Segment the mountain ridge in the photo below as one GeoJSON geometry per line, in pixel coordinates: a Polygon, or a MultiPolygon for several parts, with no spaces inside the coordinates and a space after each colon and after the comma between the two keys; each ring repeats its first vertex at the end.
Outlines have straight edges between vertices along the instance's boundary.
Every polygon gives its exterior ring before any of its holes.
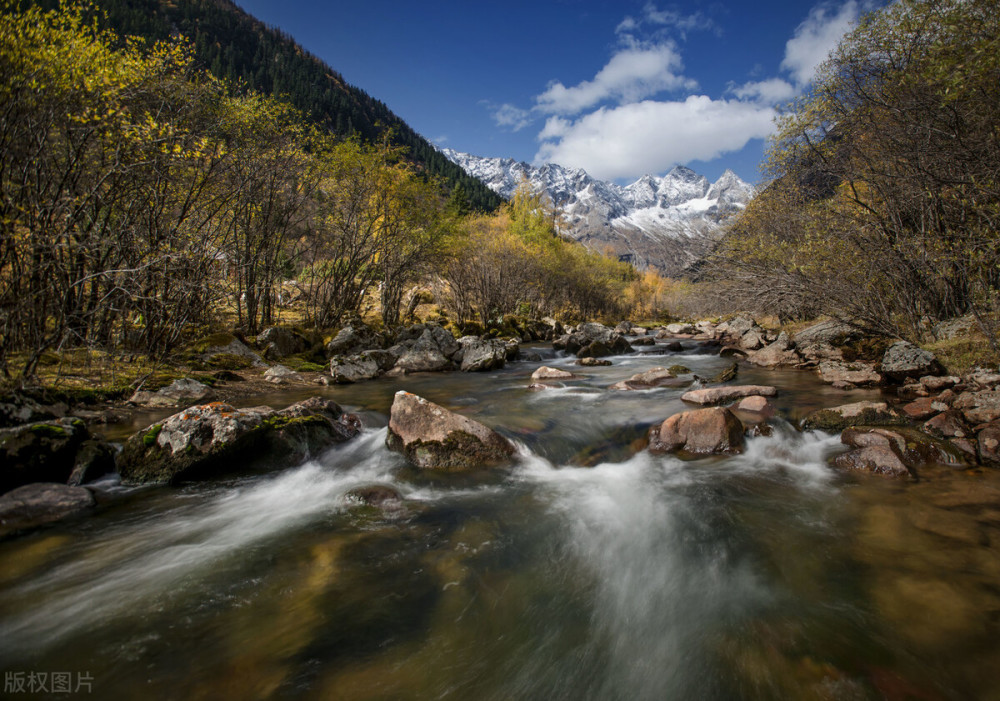
{"type": "Polygon", "coordinates": [[[500,195],[510,199],[524,178],[535,188],[544,192],[563,213],[570,237],[592,248],[610,251],[642,268],[652,267],[667,275],[677,275],[696,263],[713,247],[728,222],[741,211],[753,194],[754,188],[728,168],[714,183],[686,166],[678,165],[662,176],[646,175],[625,186],[594,178],[584,171],[550,163],[538,167],[510,158],[485,158],[442,147],[441,153],[500,195]]]}

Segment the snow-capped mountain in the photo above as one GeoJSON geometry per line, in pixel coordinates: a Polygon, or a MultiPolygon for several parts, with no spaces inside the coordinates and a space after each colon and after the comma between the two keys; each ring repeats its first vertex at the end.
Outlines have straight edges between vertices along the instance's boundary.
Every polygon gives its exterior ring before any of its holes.
{"type": "Polygon", "coordinates": [[[662,177],[646,175],[626,187],[595,179],[580,169],[569,169],[553,163],[538,168],[512,159],[484,158],[442,148],[442,154],[501,195],[510,199],[523,179],[546,193],[563,213],[566,227],[564,233],[592,248],[605,250],[609,247],[621,256],[628,256],[638,268],[652,266],[667,274],[676,274],[701,258],[718,238],[725,223],[743,208],[753,193],[753,188],[728,169],[714,184],[685,166],[678,166],[662,177]]]}

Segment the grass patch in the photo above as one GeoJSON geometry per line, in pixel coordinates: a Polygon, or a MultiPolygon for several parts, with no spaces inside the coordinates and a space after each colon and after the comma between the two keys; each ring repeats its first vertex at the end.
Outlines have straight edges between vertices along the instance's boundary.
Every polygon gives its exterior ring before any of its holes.
{"type": "Polygon", "coordinates": [[[1000,363],[1000,357],[990,346],[985,337],[978,333],[966,335],[922,345],[925,349],[931,351],[950,373],[959,375],[964,374],[978,367],[996,369],[1000,363]]]}

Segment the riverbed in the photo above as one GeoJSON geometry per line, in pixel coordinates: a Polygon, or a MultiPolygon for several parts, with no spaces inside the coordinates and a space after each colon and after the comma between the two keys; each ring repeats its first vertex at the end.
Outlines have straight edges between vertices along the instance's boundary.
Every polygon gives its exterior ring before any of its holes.
{"type": "MultiPolygon", "coordinates": [[[[543,362],[516,362],[497,372],[427,374],[256,397],[252,404],[285,405],[307,396],[326,395],[362,417],[363,435],[292,469],[226,478],[176,487],[126,488],[110,480],[96,484],[100,508],[90,516],[0,543],[0,665],[5,673],[6,698],[49,698],[55,681],[100,699],[1000,699],[1000,480],[994,472],[942,466],[923,470],[917,483],[835,472],[826,461],[842,449],[838,436],[796,430],[795,421],[812,409],[878,397],[878,391],[836,391],[805,371],[740,367],[740,383],[778,386],[771,434],[750,438],[744,455],[690,460],[648,454],[641,445],[649,426],[690,407],[680,401],[681,387],[615,392],[609,385],[657,365],[682,364],[708,378],[732,363],[690,342],[684,354],[616,356],[611,367],[580,367],[548,350],[543,362]],[[418,473],[384,445],[389,405],[402,388],[494,427],[517,444],[518,456],[508,468],[468,475],[418,473]],[[350,489],[375,484],[391,486],[404,496],[402,507],[380,510],[345,499],[350,489]],[[580,377],[544,391],[529,390],[530,375],[541,363],[574,371],[580,377]]],[[[122,435],[160,417],[141,413],[122,435]]]]}

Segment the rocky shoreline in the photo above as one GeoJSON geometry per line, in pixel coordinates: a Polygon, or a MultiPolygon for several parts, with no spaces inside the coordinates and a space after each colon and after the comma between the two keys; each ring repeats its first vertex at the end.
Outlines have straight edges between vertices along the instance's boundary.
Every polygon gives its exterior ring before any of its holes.
{"type": "MultiPolygon", "coordinates": [[[[332,401],[316,397],[277,411],[265,406],[236,409],[225,400],[283,388],[293,389],[426,372],[495,370],[518,358],[538,362],[540,356],[521,353],[520,343],[546,341],[584,366],[610,363],[604,358],[642,350],[665,355],[686,351],[693,343],[740,362],[767,368],[793,368],[816,372],[820,379],[835,388],[880,387],[885,400],[847,403],[813,411],[797,428],[839,433],[848,450],[830,459],[831,467],[914,481],[928,464],[962,468],[1000,467],[1000,373],[983,370],[952,376],[931,353],[902,341],[881,344],[878,359],[858,357],[856,348],[865,341],[852,327],[832,321],[821,322],[792,335],[767,331],[746,314],[725,322],[701,321],[646,329],[624,321],[614,329],[594,322],[566,327],[551,318],[523,325],[513,337],[456,337],[437,324],[415,324],[390,337],[360,325],[347,326],[326,346],[330,373],[297,372],[275,361],[302,350],[305,340],[286,328],[269,330],[259,337],[257,351],[231,336],[203,346],[202,359],[242,357],[243,371],[219,371],[216,387],[185,377],[155,391],[137,390],[126,407],[177,407],[180,411],[137,432],[119,448],[92,432],[83,419],[99,423],[102,413],[16,397],[0,406],[0,529],[1,538],[92,510],[96,503],[88,484],[116,473],[124,485],[168,484],[205,479],[266,464],[269,470],[291,465],[359,434],[362,422],[332,401]]],[[[654,453],[675,453],[687,459],[742,452],[746,437],[769,433],[776,387],[734,384],[739,366],[737,362],[713,379],[699,378],[680,364],[653,368],[610,386],[607,391],[633,391],[665,386],[688,388],[681,398],[693,408],[669,416],[649,430],[647,448],[654,453]]],[[[419,469],[455,471],[509,465],[517,450],[498,432],[409,393],[399,392],[390,413],[387,445],[419,469]]],[[[544,391],[574,377],[572,372],[541,366],[532,374],[529,390],[544,391]]],[[[105,411],[111,414],[125,410],[121,405],[105,411]]],[[[396,504],[382,495],[375,501],[396,504]]]]}

